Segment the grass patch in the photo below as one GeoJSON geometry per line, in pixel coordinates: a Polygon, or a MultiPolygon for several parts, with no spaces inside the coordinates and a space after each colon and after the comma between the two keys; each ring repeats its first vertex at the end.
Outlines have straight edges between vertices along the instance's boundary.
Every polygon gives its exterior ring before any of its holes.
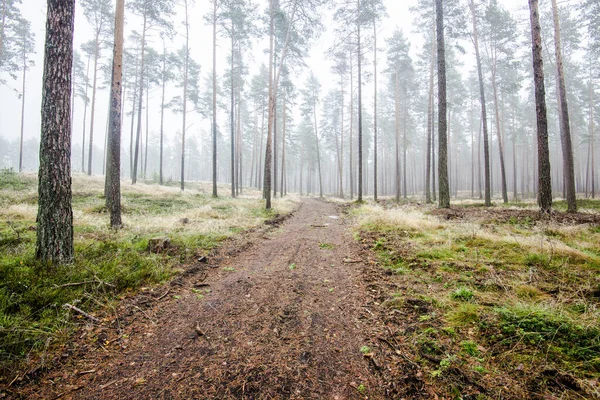
{"type": "MultiPolygon", "coordinates": [[[[478,392],[465,378],[486,388],[482,398],[533,398],[541,393],[554,398],[592,398],[595,393],[578,384],[570,385],[563,382],[591,382],[592,387],[600,377],[600,228],[562,218],[542,220],[532,211],[501,206],[484,210],[475,205],[443,211],[424,206],[404,205],[382,207],[366,205],[352,211],[362,244],[373,249],[382,268],[392,271],[378,287],[382,294],[381,307],[385,310],[386,324],[399,333],[394,339],[417,359],[429,378],[427,382],[440,398],[459,398],[461,394],[478,392]],[[549,379],[543,371],[552,371],[561,381],[549,379]]],[[[581,201],[580,208],[585,211],[599,209],[600,201],[581,201]]],[[[523,203],[517,207],[531,208],[533,204],[523,203]]]]}

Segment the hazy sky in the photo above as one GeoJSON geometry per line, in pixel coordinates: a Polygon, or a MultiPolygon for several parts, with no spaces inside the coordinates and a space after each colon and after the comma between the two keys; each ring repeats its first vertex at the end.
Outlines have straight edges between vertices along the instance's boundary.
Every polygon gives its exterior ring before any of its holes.
{"type": "MultiPolygon", "coordinates": [[[[40,122],[41,88],[46,4],[45,0],[23,0],[22,14],[31,21],[36,40],[35,67],[28,72],[26,106],[25,138],[39,137],[40,122]]],[[[191,10],[191,46],[192,56],[201,66],[202,77],[212,69],[212,28],[205,25],[203,16],[211,11],[211,6],[209,0],[196,0],[196,4],[191,10]]],[[[413,45],[413,54],[422,41],[413,31],[412,19],[409,9],[418,0],[383,0],[387,7],[388,17],[381,24],[379,30],[379,42],[383,43],[396,27],[403,29],[413,45]]],[[[2,101],[0,116],[0,135],[11,139],[18,136],[20,124],[20,99],[14,89],[21,87],[20,78],[16,81],[9,79],[6,85],[0,86],[0,97],[2,101]]],[[[307,63],[321,80],[324,90],[328,89],[334,81],[329,72],[331,64],[324,56],[324,51],[332,45],[332,31],[325,31],[313,44],[307,63]]],[[[103,146],[108,98],[108,91],[102,90],[97,100],[96,135],[94,142],[97,147],[103,146]]],[[[79,49],[82,43],[92,38],[79,2],[77,2],[75,41],[75,48],[79,49]]],[[[503,4],[516,14],[520,27],[528,27],[527,1],[523,0],[502,0],[503,4]]],[[[81,143],[82,105],[80,101],[77,105],[74,126],[74,143],[81,143]]],[[[267,59],[264,53],[265,41],[256,44],[252,50],[253,65],[257,66],[267,59]]],[[[195,116],[188,134],[194,135],[209,129],[206,122],[195,116]]],[[[223,47],[218,48],[219,56],[217,70],[222,73],[228,48],[226,40],[221,40],[223,47]]],[[[150,95],[150,106],[159,111],[159,92],[156,88],[150,95]]],[[[139,21],[134,17],[128,17],[126,30],[139,29],[139,21]]],[[[177,127],[180,117],[168,111],[168,125],[177,127]]],[[[180,12],[174,21],[174,27],[181,29],[183,18],[180,12]]],[[[172,48],[181,48],[181,38],[175,37],[172,48]]],[[[260,8],[266,7],[266,0],[259,0],[260,8]]],[[[381,53],[379,59],[383,62],[385,55],[381,53]]],[[[105,51],[104,56],[108,59],[110,53],[105,51]]],[[[304,71],[298,71],[297,75],[302,75],[304,71]]],[[[221,115],[220,119],[225,119],[227,115],[221,115]]],[[[300,86],[302,80],[295,83],[300,86]]]]}

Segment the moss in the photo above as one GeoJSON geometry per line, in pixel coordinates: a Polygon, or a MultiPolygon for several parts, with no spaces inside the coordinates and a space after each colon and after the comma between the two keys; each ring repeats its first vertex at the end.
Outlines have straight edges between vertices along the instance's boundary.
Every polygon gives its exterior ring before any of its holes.
{"type": "Polygon", "coordinates": [[[464,326],[480,321],[479,308],[474,304],[464,303],[448,312],[446,315],[446,319],[454,326],[464,326]]]}

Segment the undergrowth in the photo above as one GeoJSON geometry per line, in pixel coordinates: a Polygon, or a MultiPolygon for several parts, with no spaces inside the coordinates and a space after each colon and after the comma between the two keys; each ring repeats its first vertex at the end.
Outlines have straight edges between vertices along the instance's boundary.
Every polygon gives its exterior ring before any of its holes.
{"type": "MultiPolygon", "coordinates": [[[[547,394],[547,398],[592,398],[600,393],[597,383],[600,377],[600,229],[598,225],[532,220],[514,209],[514,216],[507,217],[510,212],[502,207],[496,219],[494,209],[484,213],[473,207],[457,208],[462,220],[447,220],[431,215],[429,208],[411,205],[381,207],[365,205],[351,211],[358,221],[360,237],[376,253],[379,266],[394,273],[387,275],[402,292],[390,292],[382,305],[390,320],[395,320],[402,334],[391,338],[396,343],[405,343],[415,361],[425,370],[430,384],[441,389],[438,393],[449,398],[459,398],[468,392],[474,398],[531,398],[547,394]]],[[[580,207],[593,210],[600,206],[598,201],[582,201],[580,207]]]]}

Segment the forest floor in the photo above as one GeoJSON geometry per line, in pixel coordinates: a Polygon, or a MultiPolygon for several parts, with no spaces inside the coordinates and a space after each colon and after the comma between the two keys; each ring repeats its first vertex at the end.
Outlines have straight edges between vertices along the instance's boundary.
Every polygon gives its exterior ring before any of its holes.
{"type": "Polygon", "coordinates": [[[186,260],[170,283],[145,287],[121,297],[111,308],[94,314],[101,321],[94,323],[81,316],[79,332],[52,355],[47,367],[11,378],[0,386],[0,397],[18,398],[163,399],[452,399],[565,399],[600,398],[600,216],[597,203],[587,201],[584,212],[574,215],[557,212],[546,218],[524,205],[486,209],[470,205],[440,211],[425,205],[388,203],[356,205],[304,197],[291,215],[272,218],[267,225],[228,238],[217,250],[186,260]]]}

